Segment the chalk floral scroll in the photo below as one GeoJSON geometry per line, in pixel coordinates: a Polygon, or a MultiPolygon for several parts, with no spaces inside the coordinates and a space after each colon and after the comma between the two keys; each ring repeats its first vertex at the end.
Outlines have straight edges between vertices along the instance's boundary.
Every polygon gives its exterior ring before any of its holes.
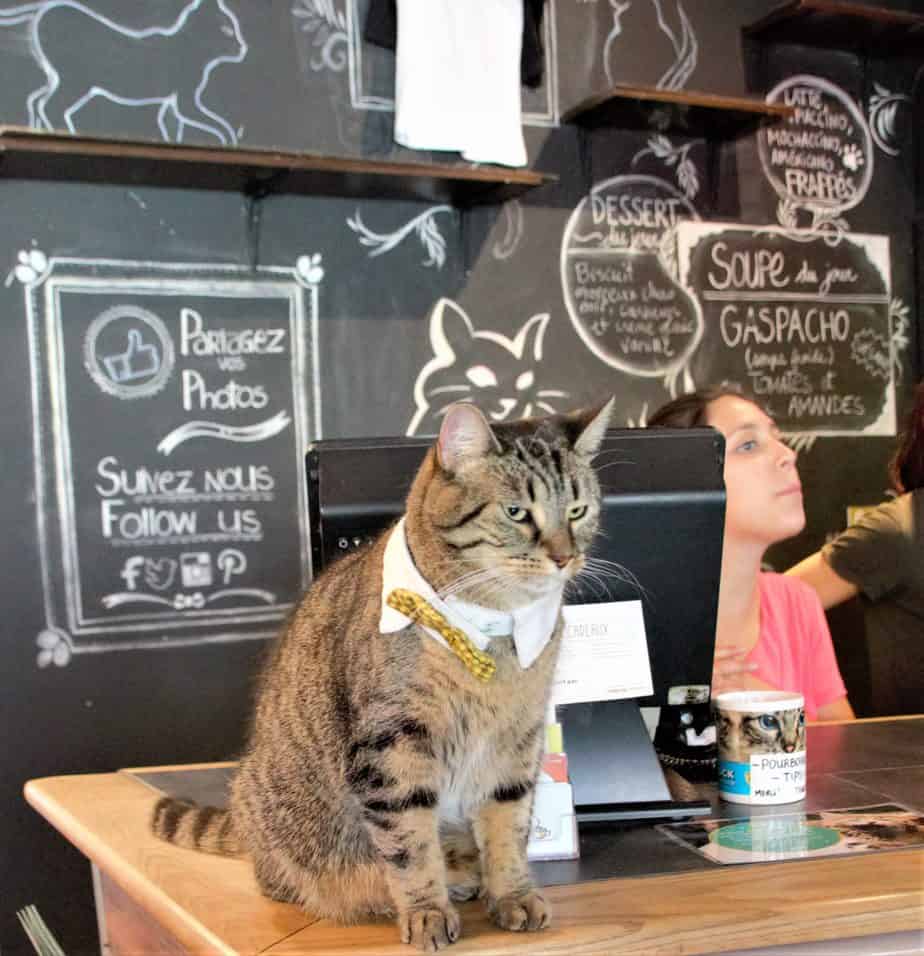
{"type": "Polygon", "coordinates": [[[662,134],[657,134],[648,140],[648,146],[636,153],[632,160],[633,167],[643,157],[649,154],[662,161],[666,166],[674,168],[678,186],[688,199],[694,199],[698,193],[700,185],[696,166],[689,157],[689,153],[694,143],[689,142],[681,146],[674,146],[668,137],[662,134]]]}
{"type": "Polygon", "coordinates": [[[911,97],[902,93],[893,93],[878,83],[874,83],[875,93],[870,97],[868,107],[868,120],[871,135],[877,147],[888,155],[894,157],[900,155],[900,149],[896,144],[897,138],[896,122],[900,109],[911,102],[911,97]]]}
{"type": "Polygon", "coordinates": [[[502,210],[504,223],[503,235],[492,245],[492,254],[495,259],[503,261],[512,257],[518,249],[524,233],[524,215],[522,205],[518,199],[512,199],[503,204],[502,210]]]}
{"type": "Polygon", "coordinates": [[[434,307],[429,319],[429,333],[433,356],[422,368],[415,382],[414,391],[416,410],[407,430],[408,435],[437,434],[445,409],[455,401],[474,401],[494,422],[558,411],[558,401],[570,397],[566,390],[543,387],[540,383],[544,336],[550,319],[549,313],[535,314],[523,324],[512,339],[498,332],[478,329],[460,306],[449,298],[441,298],[434,307]]]}
{"type": "Polygon", "coordinates": [[[430,208],[391,233],[377,233],[363,223],[358,208],[351,218],[346,219],[348,227],[358,235],[361,244],[372,249],[369,254],[370,258],[380,256],[394,249],[408,236],[415,232],[427,253],[427,259],[422,263],[426,267],[435,266],[441,269],[446,259],[446,241],[440,231],[435,218],[440,213],[452,213],[452,207],[448,205],[441,205],[430,208]]]}
{"type": "Polygon", "coordinates": [[[334,72],[343,72],[348,64],[348,48],[349,44],[345,11],[339,8],[333,0],[299,0],[292,8],[292,15],[298,22],[298,27],[301,32],[311,35],[312,45],[316,51],[309,64],[311,69],[316,72],[327,70],[334,72]]]}
{"type": "Polygon", "coordinates": [[[901,382],[903,378],[903,368],[901,360],[901,355],[908,347],[910,343],[910,308],[899,298],[892,298],[889,307],[889,313],[892,329],[891,339],[893,362],[893,371],[896,382],[901,382]]]}

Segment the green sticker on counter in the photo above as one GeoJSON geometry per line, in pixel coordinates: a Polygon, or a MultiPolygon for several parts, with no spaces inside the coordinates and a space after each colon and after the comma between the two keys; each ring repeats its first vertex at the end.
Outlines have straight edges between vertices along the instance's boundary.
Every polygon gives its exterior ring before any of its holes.
{"type": "Polygon", "coordinates": [[[709,840],[725,848],[762,853],[787,853],[817,850],[832,846],[840,841],[841,835],[836,829],[806,823],[801,820],[769,818],[765,820],[756,819],[723,826],[711,833],[709,840]]]}

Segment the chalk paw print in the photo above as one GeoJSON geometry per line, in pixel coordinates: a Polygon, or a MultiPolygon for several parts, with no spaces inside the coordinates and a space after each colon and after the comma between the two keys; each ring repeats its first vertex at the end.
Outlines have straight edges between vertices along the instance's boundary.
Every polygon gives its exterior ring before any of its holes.
{"type": "Polygon", "coordinates": [[[318,283],[324,278],[324,270],[321,264],[322,257],[320,253],[316,253],[312,255],[303,255],[298,258],[296,262],[296,275],[309,284],[313,285],[318,283]]]}
{"type": "Polygon", "coordinates": [[[16,279],[24,284],[28,284],[33,282],[46,272],[48,265],[47,257],[40,250],[21,250],[17,257],[17,263],[11,273],[16,279]]]}
{"type": "Polygon", "coordinates": [[[841,155],[843,165],[852,171],[856,171],[864,164],[865,160],[861,149],[854,144],[846,144],[843,149],[841,155]]]}

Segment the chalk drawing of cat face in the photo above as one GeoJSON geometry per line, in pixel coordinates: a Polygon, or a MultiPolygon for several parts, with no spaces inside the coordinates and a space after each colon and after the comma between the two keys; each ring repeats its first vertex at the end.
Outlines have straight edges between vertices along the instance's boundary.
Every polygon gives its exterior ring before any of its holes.
{"type": "Polygon", "coordinates": [[[77,0],[47,0],[0,10],[0,27],[26,24],[32,56],[46,76],[46,82],[28,96],[27,103],[30,127],[77,133],[77,114],[90,100],[99,97],[125,107],[157,107],[157,123],[163,139],[182,142],[187,129],[199,130],[227,145],[237,143],[238,135],[225,118],[205,105],[202,97],[213,70],[222,63],[241,63],[248,50],[237,19],[223,0],[190,0],[170,23],[139,29],[115,21],[77,0]],[[91,51],[90,56],[76,56],[74,50],[91,51]],[[175,132],[168,130],[168,117],[173,118],[175,132]]]}
{"type": "Polygon", "coordinates": [[[553,402],[570,396],[566,391],[541,388],[539,379],[543,339],[550,317],[548,313],[535,314],[519,330],[513,339],[489,330],[476,330],[472,322],[460,306],[448,298],[441,298],[434,307],[429,319],[429,334],[434,356],[421,370],[415,383],[414,392],[416,411],[407,430],[408,435],[438,433],[442,416],[449,405],[457,401],[472,401],[494,422],[558,411],[553,402]]]}

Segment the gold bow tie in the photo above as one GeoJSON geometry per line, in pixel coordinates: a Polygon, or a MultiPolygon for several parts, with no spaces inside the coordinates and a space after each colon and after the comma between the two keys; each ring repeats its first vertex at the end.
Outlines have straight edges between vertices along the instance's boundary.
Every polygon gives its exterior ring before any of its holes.
{"type": "Polygon", "coordinates": [[[422,597],[413,591],[401,588],[391,590],[386,599],[386,604],[416,623],[439,633],[472,674],[481,681],[488,681],[494,676],[496,665],[492,657],[479,649],[462,630],[454,626],[422,597]]]}

